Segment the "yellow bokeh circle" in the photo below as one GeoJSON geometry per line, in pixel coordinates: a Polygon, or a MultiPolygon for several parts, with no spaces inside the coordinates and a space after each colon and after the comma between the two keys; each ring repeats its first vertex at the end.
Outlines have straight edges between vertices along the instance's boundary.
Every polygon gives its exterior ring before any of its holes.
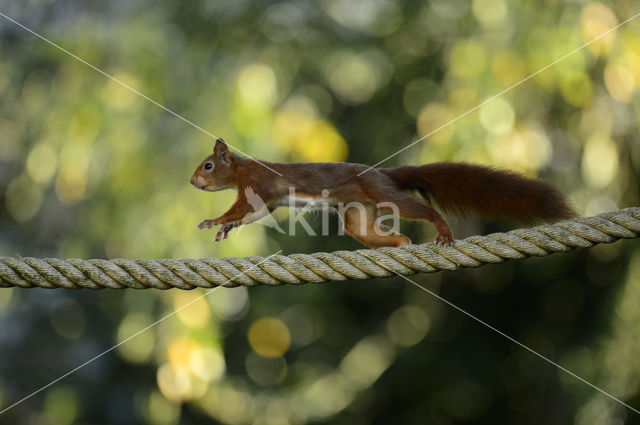
{"type": "Polygon", "coordinates": [[[250,327],[248,333],[248,339],[251,346],[257,353],[265,357],[272,358],[280,356],[287,352],[290,346],[291,339],[290,332],[286,325],[279,319],[272,317],[264,317],[255,321],[250,327]]]}

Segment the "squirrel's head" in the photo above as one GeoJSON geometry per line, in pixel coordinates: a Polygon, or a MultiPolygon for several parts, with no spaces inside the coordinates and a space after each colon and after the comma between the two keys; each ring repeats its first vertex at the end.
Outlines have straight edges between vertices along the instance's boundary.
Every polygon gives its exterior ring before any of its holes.
{"type": "Polygon", "coordinates": [[[218,138],[214,147],[213,153],[204,159],[195,170],[189,182],[199,189],[206,191],[217,191],[229,188],[234,186],[236,173],[237,161],[236,157],[231,153],[223,139],[218,138]]]}

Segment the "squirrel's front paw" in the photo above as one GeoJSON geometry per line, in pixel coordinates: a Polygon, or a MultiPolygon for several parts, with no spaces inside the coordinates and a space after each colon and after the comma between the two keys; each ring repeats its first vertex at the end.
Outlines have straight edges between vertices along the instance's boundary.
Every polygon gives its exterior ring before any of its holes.
{"type": "Polygon", "coordinates": [[[207,219],[198,224],[196,227],[200,229],[208,228],[212,228],[212,227],[217,225],[218,224],[215,219],[207,219]]]}
{"type": "Polygon", "coordinates": [[[234,228],[238,227],[241,223],[238,221],[234,222],[232,222],[223,224],[218,231],[214,240],[216,242],[217,242],[223,239],[227,239],[229,232],[234,228]]]}
{"type": "Polygon", "coordinates": [[[453,237],[453,235],[449,232],[447,233],[439,233],[435,239],[434,243],[439,246],[446,247],[453,247],[455,244],[453,237]]]}

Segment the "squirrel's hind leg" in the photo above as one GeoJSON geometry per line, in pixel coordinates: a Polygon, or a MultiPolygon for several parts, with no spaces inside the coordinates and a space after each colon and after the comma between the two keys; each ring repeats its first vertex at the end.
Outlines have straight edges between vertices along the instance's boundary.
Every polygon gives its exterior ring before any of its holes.
{"type": "Polygon", "coordinates": [[[454,246],[454,241],[453,236],[449,227],[439,213],[430,206],[422,203],[410,195],[404,193],[400,194],[390,192],[386,192],[383,197],[380,197],[381,202],[389,202],[395,205],[396,211],[392,208],[388,206],[381,206],[380,210],[385,212],[398,213],[401,218],[412,220],[427,220],[434,226],[438,234],[435,240],[436,244],[442,246],[454,246]]]}
{"type": "Polygon", "coordinates": [[[375,222],[376,216],[374,207],[368,207],[364,209],[358,208],[351,208],[346,210],[342,216],[346,233],[373,249],[386,246],[395,247],[410,244],[411,240],[406,236],[394,231],[386,226],[375,222]]]}

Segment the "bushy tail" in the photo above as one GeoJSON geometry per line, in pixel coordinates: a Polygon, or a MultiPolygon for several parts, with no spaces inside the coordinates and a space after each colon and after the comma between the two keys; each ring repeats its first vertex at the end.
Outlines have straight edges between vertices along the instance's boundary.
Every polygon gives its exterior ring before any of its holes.
{"type": "Polygon", "coordinates": [[[444,211],[462,214],[472,212],[485,217],[514,219],[523,223],[530,223],[541,220],[552,221],[571,218],[576,216],[574,209],[569,205],[562,194],[549,184],[541,180],[531,179],[514,172],[466,163],[441,162],[419,166],[409,166],[379,170],[392,178],[401,189],[418,191],[426,199],[433,199],[444,211]]]}

